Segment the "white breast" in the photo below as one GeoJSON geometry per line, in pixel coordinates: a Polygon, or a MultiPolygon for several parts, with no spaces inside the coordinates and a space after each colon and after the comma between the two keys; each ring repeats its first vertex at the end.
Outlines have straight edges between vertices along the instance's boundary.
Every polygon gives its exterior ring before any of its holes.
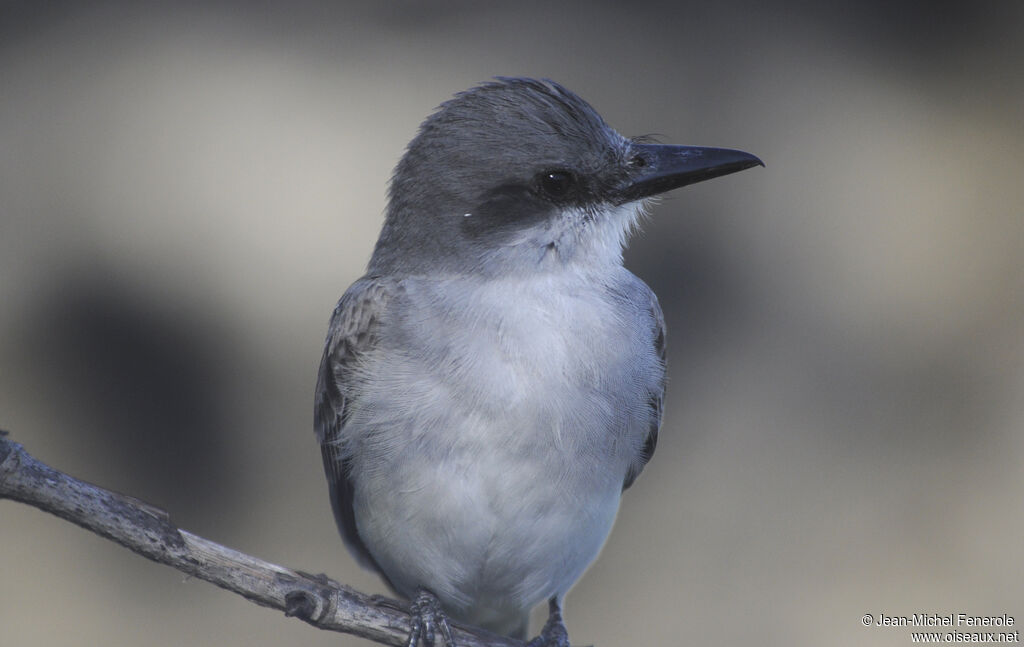
{"type": "Polygon", "coordinates": [[[521,612],[552,595],[564,593],[596,556],[615,518],[622,482],[640,435],[647,434],[645,385],[633,378],[638,358],[650,356],[649,337],[600,287],[562,278],[500,280],[459,285],[437,281],[410,282],[403,297],[405,317],[386,332],[379,351],[364,366],[366,381],[350,420],[357,524],[363,540],[395,586],[406,595],[425,585],[466,620],[488,623],[488,617],[521,612]]]}

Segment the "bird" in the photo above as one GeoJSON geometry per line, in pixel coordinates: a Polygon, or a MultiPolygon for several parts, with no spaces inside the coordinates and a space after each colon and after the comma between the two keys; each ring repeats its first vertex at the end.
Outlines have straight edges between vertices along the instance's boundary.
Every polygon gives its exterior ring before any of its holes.
{"type": "Polygon", "coordinates": [[[345,544],[358,563],[377,572],[394,592],[412,602],[408,647],[432,644],[438,634],[452,646],[450,621],[469,623],[502,635],[526,639],[530,609],[547,601],[550,616],[530,647],[569,647],[561,610],[565,595],[598,555],[612,527],[624,491],[631,486],[656,451],[665,391],[665,322],[655,293],[623,265],[623,250],[654,197],[679,187],[762,165],[758,157],[738,150],[661,144],[649,138],[620,136],[584,99],[550,79],[497,77],[454,95],[425,119],[392,173],[383,226],[364,275],[347,288],[331,315],[315,391],[314,417],[335,521],[345,544]]]}

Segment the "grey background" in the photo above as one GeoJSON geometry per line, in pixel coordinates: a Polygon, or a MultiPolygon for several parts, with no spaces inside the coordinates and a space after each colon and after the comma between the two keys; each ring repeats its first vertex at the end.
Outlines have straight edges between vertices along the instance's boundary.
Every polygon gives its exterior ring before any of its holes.
{"type": "MultiPolygon", "coordinates": [[[[346,555],[333,526],[311,424],[311,395],[327,319],[335,301],[366,264],[381,221],[388,174],[422,119],[452,93],[497,74],[551,77],[579,92],[625,135],[656,133],[666,142],[738,147],[760,155],[768,166],[688,188],[664,199],[628,252],[627,264],[659,292],[669,324],[670,388],[658,454],[628,494],[605,552],[568,597],[567,622],[575,644],[907,645],[910,630],[861,627],[863,613],[1009,613],[1024,623],[1022,488],[1024,484],[1024,149],[1021,3],[862,2],[858,3],[304,3],[3,3],[0,7],[0,425],[38,457],[76,476],[165,507],[181,527],[287,566],[328,574],[368,592],[385,590],[346,555]]],[[[32,508],[0,503],[0,645],[356,645],[359,641],[321,632],[156,565],[32,508]]]]}

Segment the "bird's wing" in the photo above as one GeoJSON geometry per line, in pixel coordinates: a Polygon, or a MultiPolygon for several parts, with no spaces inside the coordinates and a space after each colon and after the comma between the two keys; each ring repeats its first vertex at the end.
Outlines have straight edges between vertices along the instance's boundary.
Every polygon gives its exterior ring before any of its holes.
{"type": "Polygon", "coordinates": [[[657,384],[648,392],[649,424],[648,433],[636,459],[631,464],[623,483],[623,490],[630,487],[654,454],[657,445],[658,435],[662,419],[665,387],[665,374],[664,370],[666,359],[665,324],[663,314],[655,293],[644,285],[649,301],[649,314],[652,330],[654,349],[660,360],[661,370],[657,384]]]}
{"type": "Polygon", "coordinates": [[[349,550],[363,566],[380,571],[379,567],[358,534],[353,507],[353,484],[351,480],[351,459],[346,451],[346,444],[352,431],[345,428],[351,412],[351,401],[355,381],[354,364],[378,343],[380,320],[389,298],[389,286],[387,282],[372,277],[365,277],[352,285],[341,298],[332,314],[316,386],[314,417],[314,425],[321,447],[324,467],[328,483],[331,503],[339,531],[349,550]]]}

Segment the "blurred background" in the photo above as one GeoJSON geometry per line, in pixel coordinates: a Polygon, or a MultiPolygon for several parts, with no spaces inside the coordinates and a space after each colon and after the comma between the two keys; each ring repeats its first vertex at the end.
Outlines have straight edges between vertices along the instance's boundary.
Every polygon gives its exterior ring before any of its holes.
{"type": "MultiPolygon", "coordinates": [[[[388,175],[423,118],[450,95],[497,74],[549,77],[580,93],[625,135],[656,133],[666,142],[742,148],[763,157],[768,166],[675,192],[662,202],[628,251],[627,264],[659,293],[669,326],[670,384],[658,454],[630,491],[604,553],[568,597],[567,623],[575,645],[907,645],[910,629],[862,627],[863,614],[1009,614],[1024,623],[1024,127],[1024,4],[1013,2],[708,3],[520,2],[214,2],[2,2],[0,8],[0,426],[39,458],[70,474],[164,507],[181,527],[270,561],[331,576],[366,592],[385,592],[377,578],[357,568],[335,533],[312,427],[312,393],[327,321],[336,300],[365,267],[382,220],[388,175]]],[[[363,641],[317,630],[156,564],[35,509],[6,501],[0,504],[0,645],[366,645],[363,641]]]]}

